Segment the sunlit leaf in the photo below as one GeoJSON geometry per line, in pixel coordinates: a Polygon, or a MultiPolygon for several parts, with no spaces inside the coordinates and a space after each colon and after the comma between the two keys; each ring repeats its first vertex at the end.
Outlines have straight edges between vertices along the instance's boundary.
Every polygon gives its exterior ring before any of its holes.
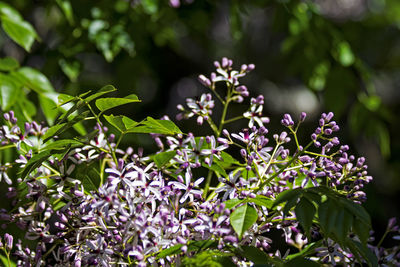
{"type": "Polygon", "coordinates": [[[118,129],[121,133],[126,133],[130,132],[130,130],[134,129],[135,126],[139,124],[138,123],[125,116],[120,115],[118,116],[111,115],[107,116],[108,115],[103,115],[106,120],[113,126],[118,129]]]}
{"type": "Polygon", "coordinates": [[[13,58],[11,57],[6,57],[4,58],[0,58],[0,70],[3,71],[11,71],[16,69],[19,68],[19,62],[13,58]]]}
{"type": "Polygon", "coordinates": [[[155,155],[154,155],[153,159],[156,164],[158,168],[160,168],[170,161],[176,154],[176,151],[165,151],[167,152],[162,152],[155,155]]]}
{"type": "Polygon", "coordinates": [[[39,94],[44,93],[48,93],[55,92],[54,88],[53,87],[47,78],[47,77],[37,70],[33,68],[27,67],[23,67],[12,73],[13,76],[17,79],[25,86],[28,88],[33,90],[39,94]]]}
{"type": "Polygon", "coordinates": [[[8,76],[0,73],[0,98],[1,108],[4,112],[10,109],[18,99],[21,92],[21,88],[8,76]]]}
{"type": "Polygon", "coordinates": [[[242,206],[241,206],[234,210],[230,216],[230,222],[233,228],[240,238],[241,238],[245,231],[246,231],[257,221],[258,217],[257,211],[251,206],[247,204],[246,204],[242,206]]]}
{"type": "Polygon", "coordinates": [[[140,125],[132,129],[130,132],[143,133],[154,133],[170,135],[179,134],[177,133],[182,133],[181,131],[172,121],[168,120],[157,120],[150,117],[149,118],[148,116],[146,120],[141,122],[140,125]]]}
{"type": "Polygon", "coordinates": [[[31,47],[36,39],[39,39],[37,34],[32,25],[27,22],[14,17],[10,17],[5,15],[1,15],[2,26],[4,30],[10,38],[24,48],[25,50],[30,51],[31,47]]]}
{"type": "Polygon", "coordinates": [[[72,25],[74,24],[74,20],[72,7],[70,1],[66,0],[56,0],[56,1],[60,8],[63,12],[69,24],[72,25]]]}
{"type": "Polygon", "coordinates": [[[137,96],[133,94],[130,95],[123,98],[103,98],[97,99],[95,103],[97,108],[102,112],[115,107],[130,103],[139,102],[141,101],[139,100],[138,100],[137,96]]]}
{"type": "Polygon", "coordinates": [[[165,257],[173,255],[178,254],[182,251],[181,249],[183,246],[183,244],[177,244],[175,245],[170,247],[166,249],[164,249],[159,253],[157,255],[156,259],[158,259],[165,258],[165,257]]]}

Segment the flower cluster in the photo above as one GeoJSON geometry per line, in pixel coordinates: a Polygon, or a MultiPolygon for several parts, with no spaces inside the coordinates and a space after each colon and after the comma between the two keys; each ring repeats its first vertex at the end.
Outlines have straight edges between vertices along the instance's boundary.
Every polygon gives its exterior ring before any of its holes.
{"type": "MultiPolygon", "coordinates": [[[[119,149],[120,140],[110,133],[98,114],[92,114],[97,122],[94,133],[87,138],[71,140],[49,135],[46,128],[34,122],[25,125],[25,131],[20,130],[13,112],[4,114],[5,124],[0,129],[1,148],[15,149],[18,154],[15,161],[0,165],[0,179],[9,185],[7,196],[12,206],[11,210],[0,209],[0,215],[4,228],[14,224],[27,234],[13,246],[13,235],[4,235],[5,245],[0,241],[0,245],[9,261],[14,257],[18,266],[146,266],[152,264],[159,266],[178,265],[186,260],[204,257],[212,261],[227,259],[238,266],[257,262],[247,251],[255,249],[265,257],[281,263],[290,262],[290,247],[305,253],[298,260],[353,266],[373,264],[374,258],[382,264],[399,264],[399,246],[388,249],[382,248],[382,240],[390,233],[399,239],[399,230],[392,219],[384,236],[376,245],[371,237],[367,246],[363,246],[365,236],[359,227],[369,230],[369,216],[364,213],[361,203],[367,199],[362,187],[371,181],[364,158],[349,154],[349,148],[334,135],[340,128],[333,119],[333,113],[323,114],[308,143],[301,145],[296,135],[307,114],[302,113],[297,122],[288,114],[284,115],[281,122],[285,130],[271,135],[265,125],[270,120],[262,114],[264,98],[260,96],[250,99],[249,109],[241,117],[227,118],[229,102],[243,102],[250,92],[237,81],[255,67],[251,64],[242,66],[240,71],[233,70],[233,61],[223,57],[222,62],[215,62],[216,71],[210,78],[200,75],[199,79],[211,92],[202,95],[199,100],[187,99],[188,110],[178,105],[182,118],[196,117],[199,124],[207,121],[212,133],[206,136],[179,133],[171,134],[145,128],[145,132],[150,132],[160,150],[153,154],[144,156],[142,149],[119,149]],[[224,108],[218,126],[211,117],[213,105],[212,92],[224,108]],[[230,132],[226,126],[231,122],[243,118],[248,120],[248,127],[238,132],[230,132]],[[346,220],[347,226],[331,231],[332,223],[324,212],[330,208],[335,221],[346,220]],[[217,82],[226,83],[227,97],[223,98],[214,90],[217,82]],[[370,249],[376,257],[364,258],[365,250],[360,252],[359,248],[370,249]],[[287,244],[285,251],[276,250],[274,242],[287,244]],[[281,233],[282,239],[276,240],[276,232],[281,233]],[[23,168],[15,175],[15,168],[23,168]]],[[[141,124],[128,129],[129,124],[123,124],[124,131],[139,131],[141,124]]],[[[119,129],[125,118],[113,123],[107,115],[106,120],[119,129]]],[[[156,123],[174,124],[166,117],[156,123]]]]}

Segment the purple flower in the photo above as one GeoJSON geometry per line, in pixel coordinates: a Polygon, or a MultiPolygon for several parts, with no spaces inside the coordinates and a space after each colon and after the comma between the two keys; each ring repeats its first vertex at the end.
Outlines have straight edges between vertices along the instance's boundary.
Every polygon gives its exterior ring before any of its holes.
{"type": "Polygon", "coordinates": [[[185,174],[185,183],[173,181],[168,183],[168,185],[171,185],[180,190],[185,190],[185,191],[184,195],[180,198],[180,203],[184,203],[188,197],[192,197],[191,201],[193,201],[193,195],[202,196],[202,191],[198,190],[192,188],[196,187],[201,184],[204,179],[204,177],[198,178],[195,182],[191,182],[192,176],[191,172],[187,170],[185,174]]]}

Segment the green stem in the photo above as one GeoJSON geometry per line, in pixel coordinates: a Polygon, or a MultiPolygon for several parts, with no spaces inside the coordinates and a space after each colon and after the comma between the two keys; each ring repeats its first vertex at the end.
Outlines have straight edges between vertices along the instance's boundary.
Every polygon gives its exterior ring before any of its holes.
{"type": "Polygon", "coordinates": [[[212,90],[212,91],[220,101],[224,106],[225,104],[225,102],[222,98],[215,90],[216,89],[212,90]]]}
{"type": "Polygon", "coordinates": [[[277,172],[262,183],[261,183],[259,187],[255,189],[254,193],[256,193],[271,181],[279,175],[296,160],[297,160],[299,156],[303,154],[305,150],[313,144],[313,141],[311,141],[304,149],[297,154],[286,164],[277,172]]]}
{"type": "MultiPolygon", "coordinates": [[[[222,102],[224,105],[223,111],[221,117],[219,127],[217,130],[214,130],[213,126],[210,125],[213,129],[216,135],[216,137],[219,137],[222,131],[222,129],[225,123],[225,119],[227,112],[228,107],[231,100],[232,88],[233,90],[234,85],[232,84],[230,85],[228,85],[228,90],[227,94],[226,101],[222,102]]],[[[203,194],[203,197],[206,198],[210,185],[213,173],[214,172],[210,169],[207,176],[203,194]]],[[[213,121],[211,119],[209,123],[213,121]]],[[[214,126],[216,125],[214,124],[213,124],[214,126]]]]}
{"type": "MultiPolygon", "coordinates": [[[[108,138],[105,138],[106,141],[110,151],[113,159],[116,165],[118,166],[118,161],[116,157],[115,151],[113,150],[109,141],[108,142],[108,138]]],[[[93,110],[89,103],[86,103],[89,109],[93,115],[96,119],[96,120],[99,124],[101,126],[102,124],[99,117],[93,110]]]]}
{"type": "Polygon", "coordinates": [[[219,126],[218,131],[217,137],[219,137],[222,131],[222,129],[225,123],[225,118],[227,113],[227,109],[230,101],[230,94],[229,94],[225,104],[224,107],[220,122],[219,126]]]}
{"type": "Polygon", "coordinates": [[[389,232],[387,228],[384,234],[380,240],[377,245],[377,248],[381,248],[380,247],[387,235],[390,231],[389,232]]]}
{"type": "Polygon", "coordinates": [[[207,196],[211,181],[211,180],[213,173],[211,169],[208,171],[208,175],[207,176],[205,185],[203,194],[203,198],[207,198],[205,197],[207,196]]]}
{"type": "Polygon", "coordinates": [[[211,118],[210,116],[207,120],[208,123],[214,132],[214,134],[218,135],[216,136],[220,135],[218,133],[218,129],[216,125],[211,118]]]}
{"type": "Polygon", "coordinates": [[[243,116],[239,116],[232,118],[225,121],[224,123],[227,124],[233,122],[237,120],[242,119],[245,117],[243,116]]]}
{"type": "Polygon", "coordinates": [[[316,156],[330,158],[332,157],[328,155],[324,155],[308,151],[305,151],[304,153],[316,156]]]}

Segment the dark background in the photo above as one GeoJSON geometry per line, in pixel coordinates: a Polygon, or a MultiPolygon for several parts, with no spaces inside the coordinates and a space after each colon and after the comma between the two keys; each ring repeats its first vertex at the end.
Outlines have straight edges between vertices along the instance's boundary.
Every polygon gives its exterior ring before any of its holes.
{"type": "MultiPolygon", "coordinates": [[[[96,90],[109,83],[120,90],[114,95],[123,96],[134,93],[143,101],[138,104],[127,106],[117,111],[138,121],[149,115],[156,118],[166,114],[174,118],[177,112],[176,105],[185,102],[185,98],[198,96],[206,90],[196,79],[199,74],[209,75],[214,68],[212,62],[224,56],[232,58],[237,69],[243,63],[254,63],[257,68],[242,81],[247,85],[252,96],[263,94],[265,98],[264,113],[271,118],[270,134],[283,130],[279,124],[282,114],[288,112],[297,118],[302,110],[309,114],[301,132],[303,143],[308,142],[309,136],[317,125],[318,117],[322,112],[333,111],[341,127],[340,140],[350,145],[352,154],[365,156],[374,182],[366,188],[368,199],[366,206],[372,217],[375,229],[382,233],[389,218],[400,215],[398,203],[400,187],[400,136],[398,132],[400,103],[400,0],[323,0],[307,1],[289,0],[273,1],[261,0],[203,1],[182,2],[180,8],[172,8],[167,0],[63,1],[32,1],[16,0],[7,2],[21,13],[23,17],[33,25],[41,39],[28,53],[0,31],[0,57],[8,56],[16,58],[21,65],[36,68],[48,77],[57,92],[75,95],[90,90],[96,90]]],[[[152,140],[141,135],[133,135],[123,141],[126,146],[143,146],[149,153],[155,149],[152,140]]],[[[176,122],[185,132],[197,130],[195,122],[176,122]]],[[[35,92],[25,91],[31,101],[40,106],[35,92]]],[[[45,120],[43,113],[39,108],[35,118],[45,120]]],[[[233,125],[237,130],[246,125],[233,125]]],[[[242,111],[234,107],[233,113],[242,111]]]]}

